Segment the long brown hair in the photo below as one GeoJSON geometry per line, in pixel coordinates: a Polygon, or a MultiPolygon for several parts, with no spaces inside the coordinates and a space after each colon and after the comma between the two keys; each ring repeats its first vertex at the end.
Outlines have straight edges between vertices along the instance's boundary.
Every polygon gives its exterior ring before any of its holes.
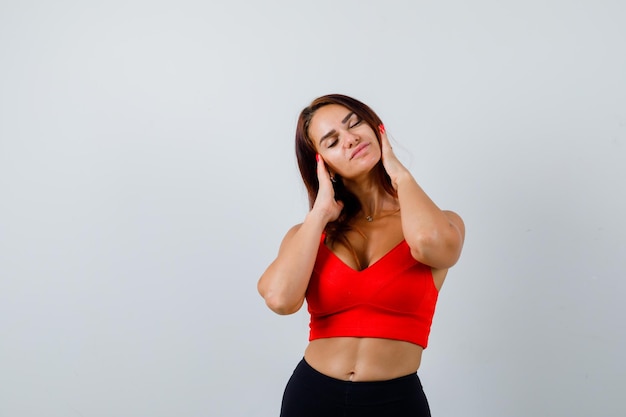
{"type": "MultiPolygon", "coordinates": [[[[313,207],[318,192],[319,184],[317,175],[316,148],[309,135],[309,125],[316,111],[325,105],[335,104],[343,106],[353,112],[371,127],[375,133],[379,144],[382,144],[378,127],[382,122],[378,115],[367,105],[349,96],[338,94],[329,94],[316,99],[300,113],[297,124],[295,137],[296,153],[299,169],[308,194],[310,208],[313,207]]],[[[340,176],[335,174],[336,180],[333,184],[335,199],[344,203],[344,207],[337,220],[328,223],[325,231],[330,243],[339,240],[351,247],[343,235],[350,229],[348,224],[361,209],[361,205],[356,196],[345,187],[340,176]]],[[[398,197],[390,178],[383,166],[381,159],[373,169],[380,186],[389,194],[398,197]]]]}

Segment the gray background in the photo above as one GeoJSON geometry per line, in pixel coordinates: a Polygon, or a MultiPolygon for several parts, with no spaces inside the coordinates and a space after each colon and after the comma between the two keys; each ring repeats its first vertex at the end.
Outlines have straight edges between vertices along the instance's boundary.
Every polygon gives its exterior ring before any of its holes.
{"type": "Polygon", "coordinates": [[[296,115],[313,98],[333,91],[352,95],[371,105],[382,117],[401,158],[439,206],[459,212],[468,225],[464,254],[445,284],[420,373],[435,416],[512,416],[624,417],[626,381],[624,299],[626,291],[626,4],[622,1],[225,1],[3,1],[0,11],[0,417],[113,416],[277,416],[283,386],[306,346],[308,318],[305,311],[283,318],[270,312],[256,292],[256,280],[274,257],[285,230],[302,220],[308,207],[292,150],[296,115]]]}

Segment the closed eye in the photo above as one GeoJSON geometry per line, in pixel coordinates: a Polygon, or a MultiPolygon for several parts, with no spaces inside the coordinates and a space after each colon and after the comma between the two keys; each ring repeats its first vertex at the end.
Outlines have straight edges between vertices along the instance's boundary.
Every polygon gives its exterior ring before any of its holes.
{"type": "Polygon", "coordinates": [[[362,119],[357,117],[352,121],[350,122],[349,127],[349,128],[353,128],[361,124],[363,121],[362,119]]]}

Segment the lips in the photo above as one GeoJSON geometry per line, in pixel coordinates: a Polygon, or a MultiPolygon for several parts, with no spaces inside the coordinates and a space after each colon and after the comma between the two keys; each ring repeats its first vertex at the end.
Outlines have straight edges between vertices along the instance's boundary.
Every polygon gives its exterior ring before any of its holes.
{"type": "Polygon", "coordinates": [[[351,155],[350,158],[351,159],[355,158],[357,156],[362,153],[362,151],[369,147],[369,143],[363,143],[359,145],[358,145],[351,155]]]}

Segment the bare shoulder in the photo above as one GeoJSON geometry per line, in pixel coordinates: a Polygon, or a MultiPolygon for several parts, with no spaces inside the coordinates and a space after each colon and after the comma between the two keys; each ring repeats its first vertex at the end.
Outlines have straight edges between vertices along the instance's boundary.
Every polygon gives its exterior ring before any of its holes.
{"type": "Polygon", "coordinates": [[[438,292],[439,291],[440,291],[446,278],[447,274],[449,270],[448,268],[436,269],[438,268],[431,268],[432,278],[433,276],[433,281],[438,292]]]}

